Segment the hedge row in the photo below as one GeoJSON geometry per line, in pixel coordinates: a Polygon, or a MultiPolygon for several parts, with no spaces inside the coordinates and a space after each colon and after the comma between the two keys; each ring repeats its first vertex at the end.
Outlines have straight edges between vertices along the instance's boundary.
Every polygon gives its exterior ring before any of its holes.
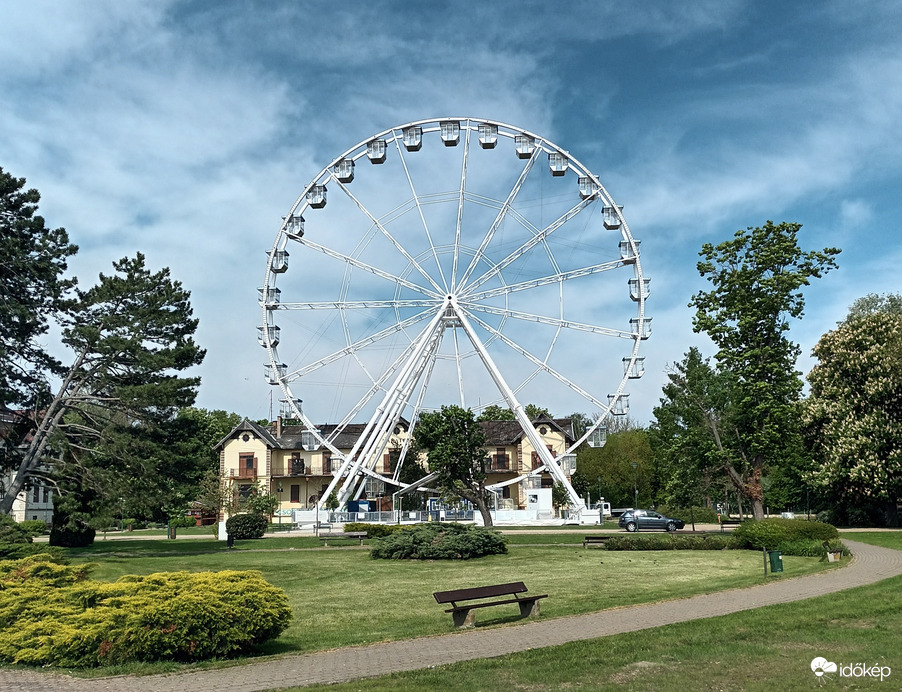
{"type": "Polygon", "coordinates": [[[838,530],[832,525],[816,521],[809,521],[802,519],[792,519],[770,518],[756,521],[750,520],[742,523],[732,532],[738,542],[738,547],[756,549],[777,549],[781,544],[798,541],[827,541],[837,539],[839,535],[838,530]]]}
{"type": "Polygon", "coordinates": [[[507,553],[507,548],[504,538],[496,532],[482,527],[468,526],[455,523],[434,522],[409,527],[373,542],[370,554],[373,559],[469,559],[490,555],[507,553]]]}
{"type": "Polygon", "coordinates": [[[366,532],[368,538],[382,538],[403,530],[411,528],[414,525],[386,524],[376,524],[357,522],[351,522],[344,525],[345,532],[366,532]]]}
{"type": "Polygon", "coordinates": [[[231,571],[198,573],[178,572],[123,577],[111,584],[86,580],[86,567],[71,567],[54,563],[50,556],[40,555],[21,560],[0,562],[0,661],[38,666],[88,667],[129,662],[166,660],[195,661],[244,653],[281,634],[292,615],[285,592],[268,584],[258,571],[231,571]]]}
{"type": "Polygon", "coordinates": [[[56,562],[63,562],[66,554],[65,549],[44,543],[35,544],[33,543],[0,543],[0,560],[16,560],[33,555],[45,553],[51,555],[56,562]]]}
{"type": "Polygon", "coordinates": [[[620,535],[613,535],[605,541],[603,545],[606,550],[614,551],[635,550],[723,550],[737,547],[735,540],[730,534],[674,535],[663,533],[664,534],[620,535]]]}

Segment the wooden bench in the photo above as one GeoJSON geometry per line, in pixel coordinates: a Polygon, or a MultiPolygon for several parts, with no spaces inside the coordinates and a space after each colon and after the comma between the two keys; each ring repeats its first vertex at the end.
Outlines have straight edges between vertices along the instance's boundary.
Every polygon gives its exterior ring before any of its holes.
{"type": "Polygon", "coordinates": [[[583,545],[585,549],[590,545],[600,545],[607,541],[611,537],[600,535],[592,536],[584,536],[583,545]]]}
{"type": "Polygon", "coordinates": [[[367,532],[347,532],[343,533],[334,533],[320,534],[319,539],[323,541],[324,547],[328,547],[328,540],[339,540],[343,539],[348,540],[355,539],[359,540],[359,543],[362,547],[363,540],[367,538],[367,532]]]}
{"type": "Polygon", "coordinates": [[[548,594],[523,596],[528,590],[523,581],[504,584],[439,592],[433,594],[437,603],[442,604],[450,603],[452,607],[444,612],[452,613],[453,622],[456,627],[472,627],[475,623],[475,609],[492,606],[517,603],[520,608],[520,617],[538,616],[540,613],[539,600],[548,597],[548,594]],[[501,599],[487,601],[483,599],[501,599]]]}

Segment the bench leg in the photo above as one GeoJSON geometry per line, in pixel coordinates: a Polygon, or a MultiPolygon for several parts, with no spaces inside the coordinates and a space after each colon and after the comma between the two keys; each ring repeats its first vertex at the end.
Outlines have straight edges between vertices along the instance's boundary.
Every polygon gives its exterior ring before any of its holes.
{"type": "Polygon", "coordinates": [[[519,604],[521,617],[538,617],[540,614],[540,600],[535,600],[533,601],[521,601],[519,604]]]}
{"type": "Polygon", "coordinates": [[[456,628],[475,627],[475,611],[471,609],[454,611],[452,614],[454,624],[456,628]]]}

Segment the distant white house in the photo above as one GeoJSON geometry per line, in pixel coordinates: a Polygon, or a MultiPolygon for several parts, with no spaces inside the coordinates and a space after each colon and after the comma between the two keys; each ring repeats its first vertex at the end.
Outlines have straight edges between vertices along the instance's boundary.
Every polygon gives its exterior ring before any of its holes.
{"type": "MultiPolygon", "coordinates": [[[[14,520],[18,522],[26,520],[42,520],[49,524],[53,515],[53,498],[54,492],[51,486],[42,484],[36,480],[28,487],[17,495],[10,513],[14,520]]],[[[24,420],[22,412],[5,410],[0,412],[0,460],[6,463],[18,446],[27,443],[27,439],[18,439],[17,429],[21,431],[21,425],[24,420]]],[[[0,476],[0,483],[3,489],[9,487],[14,475],[14,470],[4,470],[0,476]]]]}

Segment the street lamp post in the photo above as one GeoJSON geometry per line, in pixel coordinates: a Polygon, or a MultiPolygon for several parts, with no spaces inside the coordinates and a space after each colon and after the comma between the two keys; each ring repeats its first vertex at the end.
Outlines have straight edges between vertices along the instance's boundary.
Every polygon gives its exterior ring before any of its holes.
{"type": "Polygon", "coordinates": [[[283,488],[282,483],[283,482],[279,481],[277,489],[279,500],[278,514],[279,522],[278,521],[279,526],[279,530],[281,530],[282,516],[282,496],[283,488]]]}

